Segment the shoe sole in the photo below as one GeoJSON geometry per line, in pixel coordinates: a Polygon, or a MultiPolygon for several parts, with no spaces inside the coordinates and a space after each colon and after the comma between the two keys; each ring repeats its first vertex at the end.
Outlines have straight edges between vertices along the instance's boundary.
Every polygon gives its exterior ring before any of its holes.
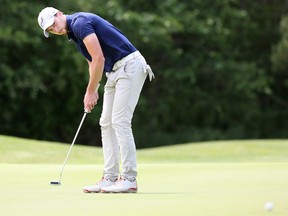
{"type": "Polygon", "coordinates": [[[130,189],[123,191],[109,191],[101,190],[101,193],[137,193],[137,188],[130,188],[130,189]]]}
{"type": "Polygon", "coordinates": [[[100,191],[91,191],[83,189],[83,192],[86,193],[100,193],[100,191]]]}

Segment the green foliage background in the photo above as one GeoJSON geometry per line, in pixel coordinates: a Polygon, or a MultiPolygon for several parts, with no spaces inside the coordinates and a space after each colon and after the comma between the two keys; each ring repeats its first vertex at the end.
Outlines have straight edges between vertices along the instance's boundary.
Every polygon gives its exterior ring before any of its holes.
{"type": "MultiPolygon", "coordinates": [[[[39,11],[46,6],[55,6],[67,14],[79,11],[89,11],[100,15],[122,30],[146,58],[157,78],[151,83],[147,81],[134,116],[133,126],[138,148],[202,140],[268,138],[287,138],[288,103],[287,99],[288,81],[287,71],[288,67],[288,21],[287,14],[288,4],[286,0],[260,0],[256,1],[244,0],[192,0],[188,1],[174,0],[157,1],[147,0],[114,0],[102,1],[98,0],[44,1],[1,0],[0,15],[0,133],[10,135],[53,141],[71,142],[83,113],[83,98],[88,78],[87,65],[86,61],[76,50],[73,43],[68,41],[66,37],[52,36],[47,40],[38,25],[37,18],[39,11]]],[[[98,123],[101,111],[102,96],[98,106],[86,120],[77,142],[89,145],[101,145],[100,130],[98,123]]],[[[100,92],[103,92],[104,78],[100,92]]]]}

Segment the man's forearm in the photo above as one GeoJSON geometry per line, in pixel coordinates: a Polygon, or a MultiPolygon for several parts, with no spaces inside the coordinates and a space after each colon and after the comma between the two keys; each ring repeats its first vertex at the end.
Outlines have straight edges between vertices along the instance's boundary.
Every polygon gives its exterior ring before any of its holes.
{"type": "Polygon", "coordinates": [[[104,63],[103,58],[102,60],[100,56],[98,59],[94,59],[93,61],[89,63],[89,80],[86,91],[88,93],[95,93],[100,82],[102,78],[103,71],[104,65],[104,63]]]}

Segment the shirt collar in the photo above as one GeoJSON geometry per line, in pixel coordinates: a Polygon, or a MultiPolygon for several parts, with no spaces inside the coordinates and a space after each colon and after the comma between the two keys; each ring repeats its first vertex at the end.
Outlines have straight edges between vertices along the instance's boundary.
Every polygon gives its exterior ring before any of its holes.
{"type": "Polygon", "coordinates": [[[72,15],[66,15],[67,28],[68,32],[67,34],[69,42],[71,39],[73,39],[74,35],[71,29],[72,17],[72,15]]]}

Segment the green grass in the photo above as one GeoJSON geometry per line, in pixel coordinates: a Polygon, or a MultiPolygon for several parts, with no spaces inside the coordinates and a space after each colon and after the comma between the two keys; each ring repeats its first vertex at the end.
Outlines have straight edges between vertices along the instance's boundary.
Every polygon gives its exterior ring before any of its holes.
{"type": "Polygon", "coordinates": [[[65,169],[61,186],[52,186],[48,183],[53,180],[58,180],[59,172],[70,145],[15,138],[6,136],[0,136],[0,205],[1,215],[58,216],[62,215],[83,216],[95,215],[118,216],[126,215],[149,216],[191,215],[196,216],[243,216],[288,215],[288,195],[287,191],[288,179],[288,140],[265,140],[210,142],[178,145],[151,149],[138,150],[139,174],[138,180],[139,188],[139,194],[82,194],[82,187],[93,183],[102,176],[102,148],[75,145],[65,169]],[[269,201],[275,203],[275,209],[271,212],[266,212],[263,205],[269,201]]]}
{"type": "MultiPolygon", "coordinates": [[[[288,140],[251,140],[245,141],[242,140],[238,141],[224,141],[204,142],[189,144],[184,144],[165,147],[151,148],[137,151],[139,163],[160,163],[207,162],[284,162],[288,162],[287,154],[288,150],[288,140]]],[[[68,151],[70,144],[64,144],[49,142],[25,139],[6,136],[0,136],[0,163],[26,163],[55,164],[62,163],[68,151]]],[[[69,164],[102,164],[103,160],[102,155],[102,149],[98,147],[88,147],[75,144],[70,155],[69,160],[69,164]]]]}

